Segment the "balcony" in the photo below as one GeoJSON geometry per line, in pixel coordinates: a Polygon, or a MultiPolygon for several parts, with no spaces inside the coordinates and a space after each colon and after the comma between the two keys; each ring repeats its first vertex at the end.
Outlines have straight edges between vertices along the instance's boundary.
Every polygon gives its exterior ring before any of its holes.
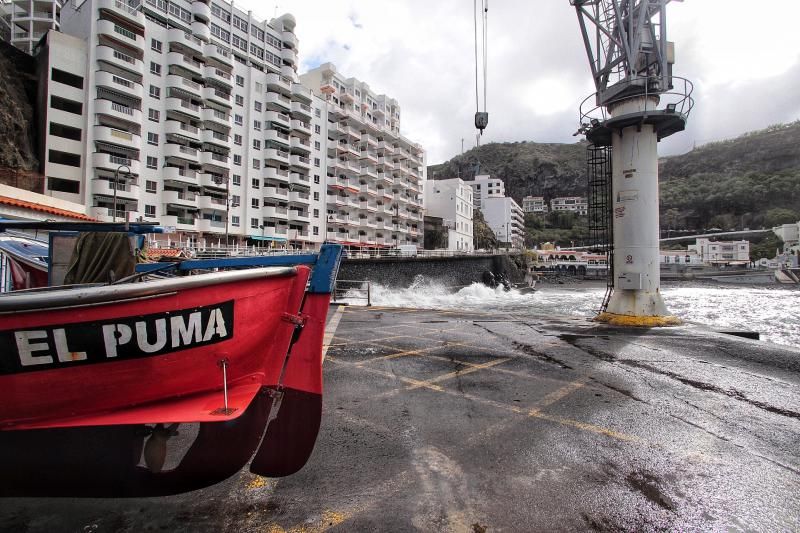
{"type": "Polygon", "coordinates": [[[166,86],[180,89],[189,93],[198,98],[202,98],[202,86],[196,82],[179,75],[171,74],[166,76],[166,86]]]}
{"type": "Polygon", "coordinates": [[[384,157],[380,157],[378,160],[378,164],[386,168],[394,170],[395,166],[395,165],[393,161],[384,157]]]}
{"type": "Polygon", "coordinates": [[[327,203],[330,205],[334,205],[340,207],[344,207],[348,205],[347,197],[338,195],[327,195],[327,203]]]}
{"type": "Polygon", "coordinates": [[[211,31],[209,26],[206,22],[198,21],[193,21],[191,26],[194,37],[200,40],[205,44],[210,40],[211,36],[211,31]]]}
{"type": "Polygon", "coordinates": [[[95,111],[96,113],[123,120],[136,124],[142,124],[142,114],[139,110],[108,100],[97,99],[99,100],[95,100],[95,111]]]}
{"type": "Polygon", "coordinates": [[[290,31],[282,31],[282,38],[283,42],[289,45],[293,48],[296,49],[298,45],[298,40],[294,33],[290,31]]]}
{"type": "Polygon", "coordinates": [[[287,201],[289,197],[289,193],[288,189],[279,188],[277,187],[264,187],[263,192],[263,197],[266,198],[277,200],[287,201]]]}
{"type": "Polygon", "coordinates": [[[261,230],[264,237],[269,237],[275,239],[286,239],[288,232],[286,226],[279,226],[275,227],[265,227],[261,230]]]}
{"type": "Polygon", "coordinates": [[[141,137],[136,134],[122,130],[96,124],[93,128],[93,140],[110,144],[119,145],[129,149],[141,150],[141,137]]]}
{"type": "MultiPolygon", "coordinates": [[[[92,216],[101,222],[110,222],[114,221],[114,208],[97,206],[95,207],[90,207],[90,216],[92,216]]],[[[135,220],[140,216],[139,212],[127,209],[128,206],[118,200],[118,208],[116,211],[116,221],[135,220]]]]}
{"type": "Polygon", "coordinates": [[[291,87],[293,100],[300,100],[310,104],[312,101],[313,93],[310,89],[299,83],[292,83],[291,87]]]}
{"type": "Polygon", "coordinates": [[[299,203],[308,205],[310,202],[310,196],[307,192],[294,191],[289,192],[289,201],[295,203],[299,203]]]}
{"type": "Polygon", "coordinates": [[[285,94],[291,92],[292,84],[291,78],[288,78],[276,73],[271,73],[266,75],[266,80],[267,88],[278,93],[283,93],[285,94]]]}
{"type": "Polygon", "coordinates": [[[211,11],[209,6],[205,2],[196,0],[192,4],[192,12],[196,19],[201,20],[205,22],[209,22],[211,17],[211,11]]]}
{"type": "Polygon", "coordinates": [[[184,207],[197,208],[198,206],[197,197],[192,194],[171,190],[165,190],[162,194],[163,203],[173,205],[184,207]]]}
{"type": "Polygon", "coordinates": [[[287,151],[283,151],[275,149],[269,148],[264,150],[264,159],[270,160],[287,165],[289,164],[290,153],[287,151]]]}
{"type": "Polygon", "coordinates": [[[114,187],[112,180],[100,179],[91,179],[91,184],[92,194],[113,197],[116,191],[116,197],[121,200],[125,199],[134,200],[139,200],[140,189],[137,185],[125,183],[120,179],[114,187]]]}
{"type": "Polygon", "coordinates": [[[374,204],[367,202],[360,202],[359,204],[359,208],[363,210],[366,210],[372,212],[378,212],[378,208],[376,204],[374,204]]]}
{"type": "Polygon", "coordinates": [[[270,206],[264,206],[262,209],[262,214],[263,218],[268,218],[275,219],[286,220],[288,215],[288,210],[286,207],[270,206]]]}
{"type": "Polygon", "coordinates": [[[307,187],[311,186],[310,185],[310,179],[308,175],[301,174],[296,172],[289,173],[289,183],[295,185],[299,185],[307,187]]]}
{"type": "Polygon", "coordinates": [[[194,141],[200,141],[200,131],[197,127],[175,120],[166,120],[164,124],[164,130],[166,135],[176,135],[194,141]]]}
{"type": "Polygon", "coordinates": [[[207,165],[221,167],[227,169],[229,165],[229,156],[210,151],[201,151],[200,154],[199,160],[202,165],[207,165]]]}
{"type": "Polygon", "coordinates": [[[377,148],[378,142],[376,137],[372,135],[368,134],[364,133],[366,134],[362,134],[361,139],[360,139],[362,143],[365,143],[373,149],[377,148]]]}
{"type": "Polygon", "coordinates": [[[299,210],[291,209],[288,211],[289,216],[288,218],[290,222],[310,223],[310,218],[308,212],[304,212],[299,210]]]}
{"type": "Polygon", "coordinates": [[[92,157],[93,167],[102,169],[117,170],[122,165],[127,165],[130,169],[132,174],[139,174],[140,170],[140,164],[138,160],[127,157],[105,153],[95,152],[92,157]]]}
{"type": "Polygon", "coordinates": [[[218,210],[225,211],[227,207],[225,198],[215,197],[217,196],[202,195],[198,195],[196,198],[197,207],[200,209],[214,210],[218,210]]]}
{"type": "Polygon", "coordinates": [[[216,145],[225,148],[230,149],[230,136],[224,133],[209,129],[204,129],[200,134],[202,142],[216,145]]]}
{"type": "Polygon", "coordinates": [[[196,227],[198,231],[208,233],[223,233],[226,231],[225,222],[221,220],[213,220],[201,218],[197,218],[196,221],[196,227]]]}
{"type": "Polygon", "coordinates": [[[290,173],[286,170],[280,169],[273,167],[264,167],[263,178],[275,181],[286,183],[290,183],[290,173]]]}
{"type": "Polygon", "coordinates": [[[97,5],[99,9],[108,11],[112,14],[117,16],[144,29],[145,23],[145,14],[137,7],[131,7],[126,0],[98,0],[97,5]]]}
{"type": "Polygon", "coordinates": [[[311,134],[311,123],[295,119],[291,119],[291,129],[295,131],[309,135],[311,134]]]}
{"type": "Polygon", "coordinates": [[[169,43],[176,45],[181,49],[202,56],[204,45],[202,41],[190,33],[186,33],[184,30],[176,28],[170,28],[167,32],[167,39],[169,43]]]}
{"type": "Polygon", "coordinates": [[[163,146],[163,153],[166,158],[174,158],[194,163],[198,163],[198,150],[190,147],[178,144],[168,143],[163,146]]]}
{"type": "Polygon", "coordinates": [[[142,84],[130,80],[106,71],[97,71],[95,75],[95,83],[99,86],[108,88],[125,95],[141,100],[143,96],[143,88],[142,84]]]}
{"type": "MultiPolygon", "coordinates": [[[[186,56],[179,52],[169,52],[166,54],[167,58],[167,62],[169,65],[183,68],[198,76],[198,77],[203,75],[203,64],[194,60],[187,56],[186,56]]],[[[180,31],[181,35],[183,35],[182,30],[171,30],[172,31],[180,31]]]]}
{"type": "Polygon", "coordinates": [[[310,158],[306,157],[297,155],[291,155],[290,162],[291,165],[303,169],[310,170],[311,166],[310,158]]]}
{"type": "Polygon", "coordinates": [[[217,189],[223,191],[228,188],[227,178],[222,177],[211,173],[198,173],[197,178],[198,184],[203,187],[217,189]]]}
{"type": "Polygon", "coordinates": [[[280,53],[281,59],[291,65],[295,65],[297,62],[297,54],[295,50],[290,48],[283,48],[280,53]]]}
{"type": "Polygon", "coordinates": [[[202,89],[202,95],[204,100],[216,103],[223,106],[228,107],[232,107],[230,102],[231,98],[231,94],[221,90],[214,87],[207,86],[202,89]]]}
{"type": "Polygon", "coordinates": [[[359,155],[360,159],[365,160],[374,164],[378,164],[378,158],[377,153],[372,151],[366,150],[362,150],[359,155]]]}
{"type": "Polygon", "coordinates": [[[291,147],[293,150],[305,152],[307,155],[311,149],[310,141],[307,139],[299,137],[292,136],[290,143],[291,147]]]}
{"type": "Polygon", "coordinates": [[[133,32],[109,20],[97,20],[97,34],[104,35],[110,37],[127,46],[135,49],[140,52],[144,52],[145,40],[143,36],[133,32]]]}
{"type": "Polygon", "coordinates": [[[265,104],[273,110],[277,108],[287,112],[291,109],[291,105],[292,103],[290,99],[284,95],[272,92],[268,92],[265,96],[265,104]]]}
{"type": "Polygon", "coordinates": [[[165,109],[168,111],[177,111],[196,119],[200,119],[200,108],[198,105],[194,104],[189,101],[173,97],[165,98],[165,109]]]}
{"type": "Polygon", "coordinates": [[[373,196],[377,196],[378,194],[378,190],[374,187],[373,187],[368,184],[360,184],[359,191],[360,192],[366,194],[368,194],[373,196]]]}
{"type": "Polygon", "coordinates": [[[290,145],[290,139],[288,134],[281,132],[277,130],[268,130],[264,132],[264,140],[279,144],[283,146],[288,148],[290,145]]]}
{"type": "Polygon", "coordinates": [[[287,128],[290,127],[291,120],[288,114],[276,112],[277,111],[267,111],[264,115],[265,120],[287,128]]]}
{"type": "MultiPolygon", "coordinates": [[[[204,56],[207,62],[212,61],[229,68],[233,67],[233,59],[229,51],[213,43],[204,45],[204,56]]],[[[209,69],[214,69],[217,67],[209,66],[204,67],[204,77],[208,78],[209,77],[208,73],[209,69]]],[[[230,86],[230,75],[227,76],[227,81],[230,86]]]]}
{"type": "Polygon", "coordinates": [[[207,107],[203,107],[201,115],[203,122],[211,122],[230,128],[230,115],[227,113],[213,108],[207,107]]]}
{"type": "Polygon", "coordinates": [[[96,57],[98,61],[102,61],[119,68],[135,74],[142,77],[144,73],[144,65],[142,61],[132,56],[108,46],[100,45],[96,47],[96,57]]]}
{"type": "Polygon", "coordinates": [[[159,171],[164,181],[169,181],[183,183],[193,185],[197,185],[197,174],[195,171],[184,168],[172,167],[164,167],[159,171]]]}
{"type": "Polygon", "coordinates": [[[174,227],[177,230],[182,231],[196,231],[196,219],[193,217],[184,217],[169,215],[162,215],[160,218],[160,226],[174,227]]]}

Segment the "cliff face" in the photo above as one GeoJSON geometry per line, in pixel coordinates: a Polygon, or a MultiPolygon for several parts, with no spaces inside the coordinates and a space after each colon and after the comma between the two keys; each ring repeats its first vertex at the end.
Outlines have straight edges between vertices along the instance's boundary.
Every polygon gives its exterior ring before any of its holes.
{"type": "Polygon", "coordinates": [[[35,59],[4,42],[0,42],[0,168],[20,170],[36,170],[38,166],[36,151],[37,126],[35,112],[36,80],[35,59]]]}

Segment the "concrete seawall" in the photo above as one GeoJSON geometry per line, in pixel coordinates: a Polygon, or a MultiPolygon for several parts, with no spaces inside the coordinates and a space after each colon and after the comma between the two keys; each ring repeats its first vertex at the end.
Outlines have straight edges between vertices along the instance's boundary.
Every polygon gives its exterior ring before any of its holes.
{"type": "Polygon", "coordinates": [[[408,287],[418,275],[452,286],[465,285],[481,281],[482,275],[486,270],[496,274],[505,273],[513,283],[522,282],[524,276],[523,257],[518,255],[487,255],[485,256],[422,257],[386,258],[364,259],[345,259],[341,266],[338,278],[342,280],[366,280],[389,287],[408,287]]]}

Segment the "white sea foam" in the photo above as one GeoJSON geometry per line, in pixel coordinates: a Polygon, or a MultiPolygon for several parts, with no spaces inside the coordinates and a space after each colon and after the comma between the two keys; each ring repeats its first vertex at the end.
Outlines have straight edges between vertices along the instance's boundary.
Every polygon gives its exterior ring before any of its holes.
{"type": "MultiPolygon", "coordinates": [[[[671,313],[685,320],[720,328],[758,331],[764,340],[800,348],[800,290],[777,286],[753,287],[674,284],[662,287],[664,299],[671,313]]],[[[593,316],[601,304],[605,290],[603,286],[581,284],[561,286],[543,285],[535,293],[522,293],[517,290],[505,291],[501,288],[493,289],[477,283],[458,289],[418,276],[409,288],[389,288],[379,285],[372,285],[372,305],[392,307],[463,310],[467,311],[506,312],[533,316],[554,314],[577,316],[593,316]]],[[[364,301],[352,300],[355,305],[364,301]]]]}

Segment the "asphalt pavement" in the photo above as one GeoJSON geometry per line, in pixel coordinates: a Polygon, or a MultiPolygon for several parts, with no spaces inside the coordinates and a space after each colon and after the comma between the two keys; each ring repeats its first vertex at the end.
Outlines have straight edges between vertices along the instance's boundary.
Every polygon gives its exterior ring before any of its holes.
{"type": "Polygon", "coordinates": [[[800,350],[714,332],[693,325],[656,329],[622,329],[599,325],[582,318],[540,317],[350,306],[331,308],[325,368],[325,395],[322,427],[312,458],[301,472],[283,479],[263,479],[244,471],[209,489],[171,497],[127,499],[0,499],[0,529],[11,531],[241,531],[245,532],[394,531],[452,531],[456,532],[586,530],[678,530],[793,531],[800,527],[800,350]]]}

